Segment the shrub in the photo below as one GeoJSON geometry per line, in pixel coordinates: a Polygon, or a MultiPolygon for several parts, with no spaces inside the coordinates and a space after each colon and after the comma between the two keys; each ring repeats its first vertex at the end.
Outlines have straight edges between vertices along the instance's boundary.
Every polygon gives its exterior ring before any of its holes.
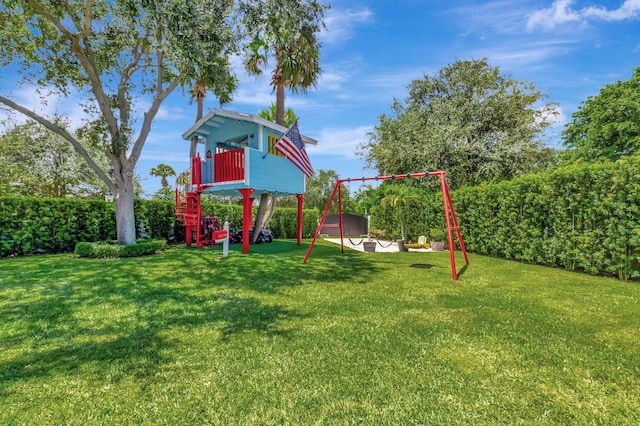
{"type": "Polygon", "coordinates": [[[83,242],[76,243],[74,253],[80,257],[97,258],[135,257],[152,254],[167,249],[168,245],[166,240],[150,240],[127,245],[121,245],[105,243],[83,242]]]}
{"type": "Polygon", "coordinates": [[[478,253],[550,266],[558,266],[573,271],[582,271],[592,274],[614,275],[623,280],[640,276],[640,179],[640,158],[630,157],[616,162],[590,165],[578,164],[534,175],[525,176],[511,181],[465,188],[451,193],[467,250],[478,253]]]}

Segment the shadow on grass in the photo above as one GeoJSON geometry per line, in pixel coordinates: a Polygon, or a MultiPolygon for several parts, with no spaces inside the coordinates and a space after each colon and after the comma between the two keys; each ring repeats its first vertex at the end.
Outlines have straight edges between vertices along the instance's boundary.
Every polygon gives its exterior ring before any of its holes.
{"type": "MultiPolygon", "coordinates": [[[[277,327],[279,319],[295,317],[295,314],[279,306],[266,306],[255,298],[220,296],[212,303],[201,298],[172,294],[173,307],[168,309],[155,306],[158,302],[153,292],[147,292],[142,300],[133,300],[142,306],[131,321],[117,321],[98,327],[73,326],[73,313],[82,301],[67,303],[58,301],[65,306],[57,310],[54,323],[51,316],[37,313],[33,306],[24,307],[31,312],[31,317],[19,320],[31,325],[25,329],[22,338],[3,339],[2,347],[19,345],[30,350],[8,361],[0,362],[0,382],[10,382],[42,376],[71,374],[87,365],[103,364],[98,370],[98,374],[108,374],[113,382],[124,376],[142,379],[155,375],[165,364],[171,364],[174,360],[168,353],[186,343],[179,338],[167,338],[164,332],[182,327],[186,330],[205,325],[217,328],[222,341],[228,340],[229,336],[251,330],[267,335],[287,335],[277,327]],[[116,375],[106,372],[116,366],[116,375]]],[[[15,320],[14,315],[8,315],[3,311],[0,315],[0,321],[15,320]]],[[[170,297],[166,292],[161,292],[159,298],[170,297]]],[[[46,309],[48,304],[40,304],[35,308],[46,309]]]]}
{"type": "Polygon", "coordinates": [[[410,266],[414,268],[425,269],[430,269],[435,265],[431,264],[411,264],[410,266]]]}
{"type": "Polygon", "coordinates": [[[293,241],[252,247],[253,254],[241,256],[235,247],[227,259],[214,249],[173,249],[161,254],[133,259],[78,259],[69,254],[16,260],[3,263],[3,276],[0,280],[0,348],[8,350],[0,360],[0,382],[6,383],[35,377],[69,373],[87,366],[99,375],[111,370],[114,363],[120,366],[118,374],[137,377],[148,377],[174,361],[172,354],[189,339],[191,331],[208,329],[208,335],[223,342],[235,335],[251,332],[263,335],[288,337],[288,331],[280,327],[281,321],[303,317],[300,313],[269,301],[261,293],[271,294],[283,288],[308,284],[319,285],[334,282],[357,283],[366,281],[366,275],[377,269],[372,262],[349,253],[341,254],[320,245],[314,252],[313,264],[301,264],[306,247],[297,247],[293,241]]]}

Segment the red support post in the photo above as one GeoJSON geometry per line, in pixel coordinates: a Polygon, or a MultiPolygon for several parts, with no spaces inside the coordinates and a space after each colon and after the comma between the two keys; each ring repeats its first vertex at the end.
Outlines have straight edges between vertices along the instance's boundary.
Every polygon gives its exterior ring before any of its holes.
{"type": "Polygon", "coordinates": [[[344,245],[343,224],[343,220],[342,201],[341,188],[342,184],[339,182],[337,183],[338,191],[338,195],[339,217],[339,227],[341,246],[341,250],[343,254],[344,252],[344,245]]]}
{"type": "Polygon", "coordinates": [[[250,197],[254,190],[253,188],[242,188],[237,190],[242,194],[243,198],[243,217],[242,224],[243,228],[242,243],[242,254],[249,254],[249,230],[251,226],[252,216],[252,200],[250,197]]]}
{"type": "Polygon", "coordinates": [[[450,215],[450,205],[451,201],[448,199],[448,195],[447,186],[444,175],[440,176],[444,208],[445,219],[446,223],[451,267],[453,280],[458,280],[457,274],[455,256],[454,250],[455,250],[452,233],[452,229],[450,215]]]}
{"type": "Polygon", "coordinates": [[[311,242],[302,263],[306,263],[311,252],[313,248],[315,242],[318,236],[323,225],[335,195],[336,191],[339,186],[341,182],[339,180],[335,185],[322,216],[313,238],[311,242]]]}
{"type": "Polygon", "coordinates": [[[458,279],[455,260],[455,247],[452,230],[456,232],[466,263],[469,264],[468,257],[455,212],[445,177],[446,171],[429,172],[413,173],[371,177],[360,177],[344,179],[339,179],[336,183],[311,243],[303,260],[303,264],[307,262],[315,242],[324,223],[326,216],[335,196],[336,190],[338,193],[341,242],[342,251],[344,252],[343,233],[341,193],[340,188],[342,183],[358,180],[363,181],[396,179],[422,177],[439,177],[443,196],[444,212],[447,229],[452,275],[454,280],[458,279]]]}
{"type": "Polygon", "coordinates": [[[466,264],[469,264],[469,261],[464,242],[457,219],[454,208],[449,191],[448,187],[445,181],[446,199],[448,200],[453,226],[453,230],[456,231],[461,248],[461,250],[464,256],[466,264]]]}
{"type": "Polygon", "coordinates": [[[296,194],[297,202],[298,200],[297,207],[298,207],[297,212],[297,245],[301,247],[302,241],[303,219],[303,212],[304,194],[296,194]]]}

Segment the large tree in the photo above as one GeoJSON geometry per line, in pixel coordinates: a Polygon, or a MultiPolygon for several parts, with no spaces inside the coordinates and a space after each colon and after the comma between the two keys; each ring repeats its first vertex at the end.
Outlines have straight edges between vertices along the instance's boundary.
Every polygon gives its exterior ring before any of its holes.
{"type": "Polygon", "coordinates": [[[394,115],[381,115],[369,141],[360,146],[360,152],[369,166],[373,166],[382,174],[402,173],[432,170],[447,170],[450,184],[453,188],[484,181],[507,179],[545,165],[550,161],[552,152],[544,147],[543,130],[550,125],[549,119],[555,112],[554,105],[541,103],[544,97],[532,83],[521,82],[504,75],[486,59],[476,60],[459,60],[443,68],[433,75],[412,82],[409,87],[409,94],[404,102],[396,100],[392,106],[394,115]]]}
{"type": "MultiPolygon", "coordinates": [[[[15,195],[53,197],[90,197],[107,192],[107,186],[97,178],[93,172],[65,139],[33,121],[29,121],[23,124],[1,123],[6,131],[0,135],[0,195],[15,195]]],[[[87,147],[94,161],[102,167],[107,167],[108,161],[103,152],[93,147],[87,147]]],[[[68,128],[62,119],[55,118],[54,123],[60,127],[68,128]]]]}
{"type": "Polygon", "coordinates": [[[117,240],[121,244],[135,243],[136,233],[133,205],[134,187],[133,180],[135,167],[151,129],[151,125],[163,101],[181,84],[199,75],[212,76],[208,81],[209,87],[217,96],[226,97],[233,88],[229,67],[229,55],[234,51],[236,44],[231,15],[237,9],[231,0],[150,0],[143,2],[131,0],[108,1],[34,0],[16,0],[0,5],[0,64],[6,69],[19,69],[22,83],[55,92],[60,97],[80,98],[85,111],[89,140],[102,146],[114,171],[110,174],[95,161],[83,142],[48,117],[19,104],[12,93],[0,94],[0,103],[31,118],[67,140],[116,197],[117,240]],[[145,105],[147,109],[140,113],[135,110],[145,105]]]}
{"type": "Polygon", "coordinates": [[[588,161],[615,160],[622,156],[640,151],[640,67],[637,67],[630,80],[623,80],[604,86],[596,96],[588,97],[572,116],[572,121],[568,123],[563,133],[564,139],[563,144],[568,148],[567,157],[574,159],[580,158],[588,161]]]}
{"type": "MultiPolygon", "coordinates": [[[[316,84],[321,72],[319,60],[320,46],[317,35],[323,26],[324,12],[328,7],[315,0],[263,0],[254,4],[245,15],[250,40],[246,48],[245,69],[252,74],[260,75],[263,69],[271,63],[273,67],[271,74],[271,85],[276,94],[276,113],[275,122],[284,126],[285,104],[285,89],[287,88],[294,93],[307,91],[316,84]]],[[[270,194],[262,193],[254,226],[257,230],[265,226],[275,208],[276,202],[270,199],[270,194]]],[[[254,232],[254,243],[259,234],[254,232]]]]}

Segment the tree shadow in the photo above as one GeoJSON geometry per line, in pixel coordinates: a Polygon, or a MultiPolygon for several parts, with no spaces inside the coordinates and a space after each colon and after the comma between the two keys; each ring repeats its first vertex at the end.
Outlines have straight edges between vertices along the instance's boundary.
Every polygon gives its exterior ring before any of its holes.
{"type": "Polygon", "coordinates": [[[367,275],[377,269],[372,263],[354,254],[334,252],[321,247],[313,264],[302,265],[302,255],[306,247],[293,247],[287,244],[248,256],[233,252],[227,259],[212,250],[174,250],[158,255],[134,259],[78,259],[68,255],[36,259],[10,270],[4,277],[0,296],[8,296],[0,306],[0,323],[10,327],[0,340],[0,347],[11,351],[16,356],[0,361],[0,384],[73,371],[95,363],[104,367],[93,367],[92,371],[109,371],[112,363],[121,364],[118,374],[137,377],[149,377],[174,361],[172,355],[184,342],[170,336],[188,335],[189,330],[204,326],[210,327],[219,341],[224,342],[239,334],[253,332],[266,337],[289,337],[290,332],[281,326],[284,321],[303,317],[301,313],[263,298],[260,293],[275,293],[284,288],[308,284],[321,285],[334,282],[365,283],[367,275]],[[188,331],[171,333],[181,327],[188,331]]]}

